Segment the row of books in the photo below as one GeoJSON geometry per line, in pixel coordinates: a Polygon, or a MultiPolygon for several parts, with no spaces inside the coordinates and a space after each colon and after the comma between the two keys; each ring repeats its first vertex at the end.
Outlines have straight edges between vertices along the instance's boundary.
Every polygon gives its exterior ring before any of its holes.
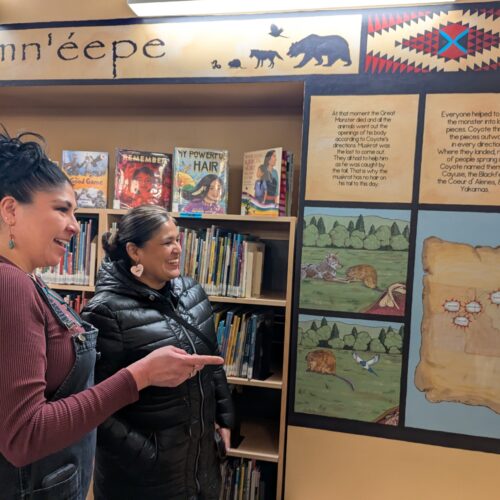
{"type": "Polygon", "coordinates": [[[220,305],[214,309],[214,318],[218,344],[222,356],[225,360],[225,366],[226,375],[248,379],[266,380],[270,374],[271,344],[273,321],[273,310],[254,311],[245,307],[231,307],[220,305]]]}
{"type": "Polygon", "coordinates": [[[39,269],[38,273],[45,282],[52,284],[68,284],[93,286],[96,267],[96,254],[97,250],[96,237],[97,229],[94,219],[79,219],[80,230],[79,234],[73,237],[65,248],[65,252],[58,265],[44,267],[39,269]]]}
{"type": "Polygon", "coordinates": [[[181,275],[193,277],[202,285],[208,295],[240,297],[260,297],[261,291],[265,251],[265,243],[254,239],[248,235],[237,233],[213,225],[205,229],[197,229],[181,228],[179,233],[182,250],[180,261],[180,267],[181,275]]]}
{"type": "Polygon", "coordinates": [[[265,483],[261,478],[261,471],[260,466],[255,460],[243,459],[229,459],[221,466],[222,478],[222,487],[219,500],[265,500],[265,483]]]}
{"type": "Polygon", "coordinates": [[[84,308],[88,301],[88,297],[83,293],[61,293],[60,295],[67,304],[76,312],[80,314],[82,309],[84,308]]]}
{"type": "MultiPolygon", "coordinates": [[[[113,209],[126,209],[145,204],[160,205],[175,212],[186,213],[226,214],[228,199],[228,170],[229,154],[227,150],[176,147],[173,154],[125,149],[116,149],[113,209]]],[[[241,214],[272,216],[289,215],[293,172],[293,155],[279,147],[243,153],[243,176],[241,206],[241,214]]],[[[71,179],[75,189],[78,206],[86,208],[106,208],[108,187],[108,152],[64,150],[62,154],[62,168],[71,179]]]]}

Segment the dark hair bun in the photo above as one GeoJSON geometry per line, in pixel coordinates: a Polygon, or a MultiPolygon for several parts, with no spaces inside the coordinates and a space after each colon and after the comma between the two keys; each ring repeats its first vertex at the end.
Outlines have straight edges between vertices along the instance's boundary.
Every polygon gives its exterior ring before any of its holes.
{"type": "Polygon", "coordinates": [[[44,151],[45,141],[41,135],[30,132],[24,132],[15,137],[11,137],[3,126],[3,132],[0,130],[0,199],[8,195],[23,203],[30,203],[35,192],[54,188],[70,182],[66,175],[55,164],[49,160],[44,151]],[[27,136],[34,137],[44,145],[32,140],[24,142],[21,140],[27,136]]]}

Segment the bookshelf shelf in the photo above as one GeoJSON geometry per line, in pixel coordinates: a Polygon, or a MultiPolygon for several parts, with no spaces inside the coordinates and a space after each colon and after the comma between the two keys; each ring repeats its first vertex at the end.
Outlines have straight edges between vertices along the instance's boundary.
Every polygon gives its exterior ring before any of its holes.
{"type": "Polygon", "coordinates": [[[279,459],[279,446],[278,437],[279,435],[276,423],[269,420],[259,420],[242,421],[241,425],[241,434],[243,438],[241,442],[237,448],[232,448],[228,450],[228,456],[245,458],[277,463],[279,459]]]}
{"type": "Polygon", "coordinates": [[[274,294],[271,292],[263,294],[261,297],[238,298],[234,297],[220,296],[209,296],[209,301],[216,303],[230,303],[250,305],[261,306],[286,307],[286,298],[281,298],[282,294],[274,294]]]}
{"type": "Polygon", "coordinates": [[[63,284],[51,283],[47,283],[47,286],[56,290],[72,291],[79,292],[92,292],[96,291],[94,286],[90,286],[73,284],[63,284]]]}
{"type": "Polygon", "coordinates": [[[251,379],[247,379],[238,377],[227,377],[228,383],[236,385],[242,385],[255,387],[259,387],[271,389],[281,390],[283,386],[282,376],[281,372],[275,372],[271,376],[264,380],[251,379]]]}

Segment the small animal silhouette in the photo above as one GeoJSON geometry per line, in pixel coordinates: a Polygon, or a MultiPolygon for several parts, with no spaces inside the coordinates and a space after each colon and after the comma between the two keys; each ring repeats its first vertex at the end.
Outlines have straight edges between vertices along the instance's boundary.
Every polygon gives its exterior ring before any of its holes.
{"type": "Polygon", "coordinates": [[[353,352],[353,357],[356,362],[364,369],[365,369],[369,372],[377,376],[376,372],[370,367],[375,364],[379,361],[380,357],[378,354],[374,356],[369,360],[368,361],[364,361],[356,352],[353,352]]]}
{"type": "Polygon", "coordinates": [[[316,65],[323,65],[323,56],[327,56],[327,62],[323,66],[331,66],[339,59],[345,62],[345,66],[351,65],[350,53],[348,43],[344,38],[337,35],[321,36],[312,34],[297,42],[292,43],[287,54],[289,57],[296,57],[300,54],[304,54],[303,60],[297,65],[293,67],[300,68],[306,65],[312,59],[317,60],[316,65]]]}
{"type": "Polygon", "coordinates": [[[319,264],[303,264],[301,267],[301,279],[309,278],[310,279],[321,279],[327,281],[336,281],[337,269],[342,267],[342,266],[337,256],[333,253],[329,253],[319,264]]]}
{"type": "Polygon", "coordinates": [[[283,60],[277,51],[271,50],[264,50],[252,49],[250,53],[250,58],[255,57],[257,60],[257,64],[255,68],[258,68],[259,66],[263,66],[265,59],[269,60],[269,64],[268,67],[273,68],[274,66],[274,59],[277,58],[283,60]]]}
{"type": "Polygon", "coordinates": [[[336,359],[334,354],[332,351],[324,349],[316,349],[318,350],[311,351],[306,355],[307,371],[316,373],[332,375],[347,383],[354,392],[355,389],[353,383],[348,379],[336,374],[336,359]]]}
{"type": "Polygon", "coordinates": [[[221,69],[221,66],[215,58],[211,63],[212,67],[212,69],[221,69]]]}
{"type": "Polygon", "coordinates": [[[234,59],[228,62],[228,66],[233,69],[239,68],[242,69],[246,69],[241,64],[241,63],[240,59],[234,59]]]}
{"type": "Polygon", "coordinates": [[[360,281],[367,287],[373,289],[377,289],[377,273],[376,269],[372,266],[367,264],[360,264],[353,266],[349,267],[346,271],[346,282],[348,283],[360,281]]]}
{"type": "Polygon", "coordinates": [[[283,32],[283,28],[277,28],[279,27],[275,24],[271,24],[270,29],[269,35],[270,35],[274,37],[278,37],[289,38],[281,34],[283,32]]]}

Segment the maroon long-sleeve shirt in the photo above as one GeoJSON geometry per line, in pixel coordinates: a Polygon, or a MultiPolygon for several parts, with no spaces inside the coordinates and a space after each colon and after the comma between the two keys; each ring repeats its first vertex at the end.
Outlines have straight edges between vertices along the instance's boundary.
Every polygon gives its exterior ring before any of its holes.
{"type": "Polygon", "coordinates": [[[39,295],[31,278],[23,271],[0,255],[0,453],[14,465],[19,467],[28,464],[57,451],[77,441],[120,408],[137,400],[138,392],[136,384],[130,372],[124,369],[95,386],[69,397],[52,402],[48,401],[67,376],[74,362],[75,357],[71,333],[60,326],[49,307],[39,295]]]}

